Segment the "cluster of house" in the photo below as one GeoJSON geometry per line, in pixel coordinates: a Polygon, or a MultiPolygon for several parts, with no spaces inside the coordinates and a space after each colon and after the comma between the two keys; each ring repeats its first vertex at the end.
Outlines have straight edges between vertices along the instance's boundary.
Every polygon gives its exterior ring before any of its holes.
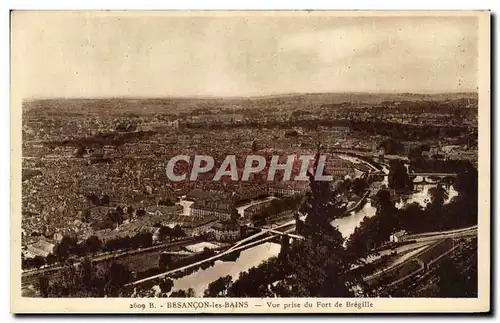
{"type": "MultiPolygon", "coordinates": [[[[184,208],[180,205],[154,205],[144,208],[144,214],[140,219],[133,215],[138,211],[129,212],[128,207],[123,208],[124,219],[135,219],[135,221],[127,222],[113,230],[109,229],[103,230],[102,236],[95,232],[91,234],[97,234],[103,241],[113,237],[124,235],[134,232],[143,231],[149,228],[153,229],[158,220],[163,224],[179,224],[188,237],[210,234],[218,241],[233,241],[239,239],[241,235],[240,226],[250,219],[252,214],[260,212],[269,205],[271,199],[260,201],[263,203],[255,203],[256,199],[266,196],[290,196],[303,192],[308,189],[308,182],[279,182],[267,185],[244,187],[229,193],[222,193],[218,191],[195,191],[189,192],[187,198],[194,202],[190,208],[190,216],[184,216],[184,208]],[[239,217],[237,206],[245,206],[245,202],[249,205],[245,210],[245,217],[239,217]]],[[[41,236],[38,241],[27,245],[24,253],[28,256],[46,256],[50,253],[57,242],[56,238],[44,240],[41,236]]],[[[89,218],[105,218],[109,212],[115,211],[116,207],[99,206],[90,208],[89,218]]]]}
{"type": "Polygon", "coordinates": [[[153,122],[145,123],[141,124],[140,129],[144,131],[156,131],[160,132],[164,130],[171,129],[178,129],[180,125],[179,120],[173,120],[175,121],[159,122],[153,122]]]}
{"type": "Polygon", "coordinates": [[[477,163],[478,157],[478,153],[477,149],[467,149],[463,146],[455,145],[450,145],[446,146],[440,147],[440,151],[444,156],[445,159],[450,160],[465,160],[469,161],[473,163],[477,163]]]}
{"type": "Polygon", "coordinates": [[[188,197],[195,201],[191,208],[191,215],[198,217],[212,217],[217,218],[222,221],[226,221],[230,220],[235,211],[237,206],[244,206],[245,201],[252,203],[253,199],[270,196],[276,196],[280,197],[287,196],[292,196],[296,194],[301,193],[309,189],[309,182],[291,182],[278,182],[267,185],[263,185],[249,189],[245,193],[243,189],[231,194],[225,194],[218,192],[207,192],[189,193],[188,197]]]}
{"type": "Polygon", "coordinates": [[[55,244],[46,240],[42,238],[36,242],[27,246],[23,251],[23,255],[26,257],[31,257],[40,256],[45,257],[51,253],[52,253],[55,246],[55,244]]]}
{"type": "Polygon", "coordinates": [[[166,206],[162,205],[154,205],[156,206],[151,206],[144,208],[145,212],[151,215],[162,216],[170,215],[171,216],[177,216],[182,215],[183,211],[183,207],[179,205],[166,206]]]}
{"type": "Polygon", "coordinates": [[[218,241],[233,241],[238,240],[241,236],[241,223],[237,221],[227,220],[221,220],[211,217],[213,218],[205,218],[195,222],[191,222],[185,223],[182,226],[183,231],[189,236],[192,237],[203,235],[212,235],[218,241]]]}
{"type": "Polygon", "coordinates": [[[267,187],[268,195],[277,196],[281,197],[284,196],[290,196],[307,191],[309,188],[309,182],[297,182],[291,181],[289,182],[277,182],[273,183],[267,187]]]}
{"type": "Polygon", "coordinates": [[[406,236],[407,234],[405,230],[402,230],[395,232],[390,235],[389,240],[390,243],[396,243],[406,241],[406,236]]]}

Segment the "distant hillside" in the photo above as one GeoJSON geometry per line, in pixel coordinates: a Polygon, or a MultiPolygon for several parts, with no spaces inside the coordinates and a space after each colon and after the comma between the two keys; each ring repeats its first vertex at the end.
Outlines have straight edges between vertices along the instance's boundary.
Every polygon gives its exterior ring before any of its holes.
{"type": "Polygon", "coordinates": [[[421,100],[436,101],[462,99],[462,98],[471,99],[477,99],[477,92],[449,93],[426,94],[420,93],[364,93],[351,92],[347,93],[317,93],[295,94],[285,94],[265,96],[255,97],[251,97],[250,100],[267,100],[272,99],[301,100],[324,101],[326,100],[332,103],[340,103],[344,102],[359,103],[371,103],[375,104],[385,101],[417,101],[421,100]]]}
{"type": "Polygon", "coordinates": [[[23,105],[23,112],[26,113],[30,111],[42,109],[48,112],[87,114],[123,114],[127,113],[142,114],[168,113],[188,111],[200,108],[232,108],[236,109],[245,108],[301,108],[316,107],[326,104],[338,104],[342,103],[359,104],[378,104],[389,101],[441,101],[461,99],[477,100],[477,93],[416,94],[406,93],[395,94],[391,93],[313,93],[311,94],[286,94],[269,96],[253,97],[202,98],[198,97],[190,98],[127,98],[79,99],[48,99],[25,101],[23,105]]]}

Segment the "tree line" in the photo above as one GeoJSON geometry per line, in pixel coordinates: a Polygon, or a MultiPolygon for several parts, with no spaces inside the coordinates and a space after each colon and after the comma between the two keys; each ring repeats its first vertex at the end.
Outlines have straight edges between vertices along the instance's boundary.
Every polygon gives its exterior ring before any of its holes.
{"type": "Polygon", "coordinates": [[[478,190],[478,184],[477,169],[471,165],[459,171],[453,187],[459,193],[447,204],[449,198],[448,191],[440,184],[429,189],[430,200],[424,208],[418,202],[407,205],[401,209],[397,209],[394,200],[389,191],[383,189],[379,191],[373,200],[377,208],[375,216],[371,217],[365,217],[361,223],[347,241],[347,249],[358,258],[364,258],[371,254],[376,253],[376,248],[381,246],[389,240],[389,236],[396,231],[403,230],[410,234],[437,231],[456,229],[471,226],[477,224],[478,190]]]}
{"type": "MultiPolygon", "coordinates": [[[[70,236],[64,236],[54,247],[52,252],[45,257],[41,256],[27,257],[22,256],[22,269],[27,269],[38,268],[45,265],[52,265],[58,263],[64,263],[70,261],[74,257],[84,257],[94,255],[103,252],[111,252],[121,250],[128,250],[149,247],[153,245],[153,236],[151,232],[139,232],[134,235],[130,236],[113,238],[104,242],[94,235],[79,243],[76,237],[70,236]]],[[[158,224],[159,229],[158,236],[159,241],[163,241],[185,237],[186,235],[182,228],[178,225],[173,228],[166,226],[162,226],[158,224]]]]}

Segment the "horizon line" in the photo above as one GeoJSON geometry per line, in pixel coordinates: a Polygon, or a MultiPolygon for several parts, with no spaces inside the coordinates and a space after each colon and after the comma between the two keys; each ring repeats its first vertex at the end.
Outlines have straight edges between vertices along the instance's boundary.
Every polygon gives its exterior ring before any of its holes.
{"type": "Polygon", "coordinates": [[[467,91],[454,91],[432,92],[360,92],[356,91],[336,92],[287,92],[270,94],[254,95],[211,95],[207,94],[201,95],[182,95],[150,96],[130,95],[116,96],[112,95],[108,96],[55,96],[49,97],[39,96],[35,96],[23,99],[26,102],[32,101],[70,99],[90,100],[107,99],[258,99],[289,96],[312,95],[325,95],[330,94],[339,95],[343,94],[370,95],[420,95],[427,96],[453,94],[478,94],[479,90],[469,90],[467,91]]]}

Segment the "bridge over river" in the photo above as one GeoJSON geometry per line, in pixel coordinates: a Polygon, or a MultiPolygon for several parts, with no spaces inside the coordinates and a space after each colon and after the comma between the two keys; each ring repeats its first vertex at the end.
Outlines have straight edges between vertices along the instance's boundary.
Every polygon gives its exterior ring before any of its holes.
{"type": "MultiPolygon", "coordinates": [[[[457,174],[455,173],[436,173],[418,172],[411,172],[407,175],[409,175],[409,177],[419,177],[417,176],[424,177],[433,177],[442,178],[453,177],[457,177],[457,174]]],[[[386,176],[388,176],[389,175],[383,172],[372,172],[371,175],[386,176]]]]}
{"type": "MultiPolygon", "coordinates": [[[[410,172],[408,175],[411,180],[412,180],[414,184],[437,184],[443,182],[451,184],[452,180],[457,177],[457,173],[439,173],[417,172],[410,172]],[[439,180],[431,180],[436,178],[439,180]]],[[[379,176],[388,177],[389,175],[388,173],[378,172],[373,172],[368,175],[371,176],[379,176]]]]}
{"type": "Polygon", "coordinates": [[[291,238],[300,239],[304,239],[303,237],[290,233],[296,230],[293,226],[296,220],[292,220],[283,224],[276,226],[272,229],[268,228],[254,228],[261,230],[259,232],[237,242],[230,248],[206,259],[201,260],[176,269],[169,270],[165,272],[129,283],[125,286],[135,286],[145,282],[169,276],[183,271],[192,268],[199,266],[204,263],[217,260],[231,253],[249,248],[258,245],[276,238],[279,235],[287,235],[291,238]],[[277,229],[284,229],[284,231],[280,231],[277,229]],[[291,230],[286,228],[291,226],[291,230]]]}

